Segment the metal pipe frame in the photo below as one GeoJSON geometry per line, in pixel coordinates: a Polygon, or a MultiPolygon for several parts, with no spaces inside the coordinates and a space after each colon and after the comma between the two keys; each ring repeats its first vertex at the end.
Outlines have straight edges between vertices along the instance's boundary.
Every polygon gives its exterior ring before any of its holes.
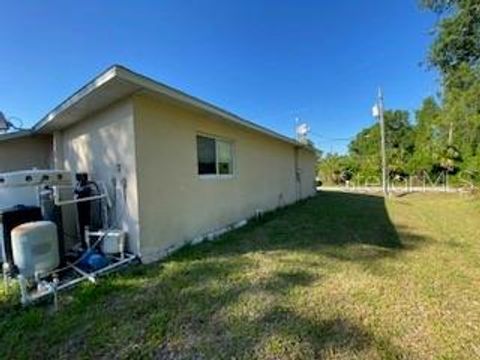
{"type": "Polygon", "coordinates": [[[91,272],[86,272],[73,265],[70,265],[75,272],[80,276],[64,283],[60,282],[54,286],[50,287],[46,292],[30,294],[26,288],[26,281],[21,275],[18,278],[21,290],[21,301],[22,305],[27,306],[31,304],[55,293],[72,287],[86,280],[96,283],[96,278],[109,272],[114,271],[121,267],[130,263],[137,259],[137,255],[126,253],[124,259],[113,258],[117,261],[101,269],[91,272]]]}

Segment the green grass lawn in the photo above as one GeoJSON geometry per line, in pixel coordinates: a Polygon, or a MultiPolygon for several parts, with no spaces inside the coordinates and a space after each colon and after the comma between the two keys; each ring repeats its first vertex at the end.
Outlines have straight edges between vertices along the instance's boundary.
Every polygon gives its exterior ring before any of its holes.
{"type": "Polygon", "coordinates": [[[213,242],[183,249],[161,263],[135,268],[103,279],[98,286],[86,285],[61,295],[60,312],[56,313],[47,305],[22,309],[13,302],[18,300],[0,294],[0,358],[85,358],[98,357],[180,359],[253,359],[345,359],[414,358],[471,359],[480,357],[480,202],[467,197],[441,194],[415,194],[391,199],[385,204],[381,197],[340,193],[321,193],[317,197],[268,215],[260,222],[254,222],[213,242]]]}

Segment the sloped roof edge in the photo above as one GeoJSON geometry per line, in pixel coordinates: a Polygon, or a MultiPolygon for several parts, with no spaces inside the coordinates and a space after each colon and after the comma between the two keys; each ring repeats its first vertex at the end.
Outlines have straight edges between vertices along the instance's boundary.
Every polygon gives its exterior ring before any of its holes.
{"type": "Polygon", "coordinates": [[[0,141],[4,141],[14,139],[25,137],[27,137],[33,135],[33,131],[29,130],[21,130],[17,131],[8,133],[1,133],[0,136],[0,141]]]}
{"type": "Polygon", "coordinates": [[[56,119],[74,107],[87,97],[93,95],[106,85],[116,80],[129,83],[137,89],[147,90],[167,97],[178,101],[186,105],[198,108],[232,122],[277,139],[298,146],[304,147],[305,145],[293,139],[250,121],[242,118],[215,105],[209,103],[193,96],[143,75],[135,72],[121,65],[114,65],[103,72],[85,85],[61,103],[40,120],[33,128],[33,132],[41,132],[56,119]]]}

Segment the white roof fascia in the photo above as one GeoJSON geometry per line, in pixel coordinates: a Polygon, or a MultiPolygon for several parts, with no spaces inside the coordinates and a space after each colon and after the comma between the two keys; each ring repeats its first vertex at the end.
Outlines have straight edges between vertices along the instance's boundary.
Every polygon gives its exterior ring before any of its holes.
{"type": "Polygon", "coordinates": [[[30,136],[34,134],[34,132],[30,130],[20,130],[18,131],[13,132],[9,133],[6,133],[0,134],[0,141],[4,141],[19,138],[26,137],[30,136]]]}

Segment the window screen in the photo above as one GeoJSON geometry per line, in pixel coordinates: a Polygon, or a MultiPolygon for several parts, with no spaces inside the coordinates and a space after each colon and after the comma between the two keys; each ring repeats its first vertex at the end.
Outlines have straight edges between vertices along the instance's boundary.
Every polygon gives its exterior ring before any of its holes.
{"type": "Polygon", "coordinates": [[[219,174],[232,174],[232,157],[231,144],[227,142],[223,141],[217,140],[218,160],[218,170],[219,174]]]}

